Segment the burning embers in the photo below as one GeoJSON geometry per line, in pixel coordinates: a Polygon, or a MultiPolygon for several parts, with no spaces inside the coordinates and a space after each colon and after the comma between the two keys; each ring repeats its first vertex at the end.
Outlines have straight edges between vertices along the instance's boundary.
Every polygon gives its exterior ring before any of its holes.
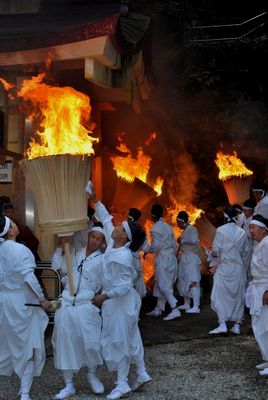
{"type": "Polygon", "coordinates": [[[243,162],[237,157],[237,153],[233,151],[233,155],[225,154],[220,151],[216,156],[215,162],[219,169],[219,178],[223,183],[230,204],[238,203],[239,204],[243,204],[244,201],[249,198],[251,180],[253,172],[247,168],[243,162]]]}

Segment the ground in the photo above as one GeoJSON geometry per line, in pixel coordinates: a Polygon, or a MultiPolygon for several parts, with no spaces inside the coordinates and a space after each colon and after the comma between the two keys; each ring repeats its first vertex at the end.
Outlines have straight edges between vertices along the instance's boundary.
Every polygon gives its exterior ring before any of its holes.
{"type": "MultiPolygon", "coordinates": [[[[249,317],[246,313],[241,336],[236,336],[230,333],[224,335],[211,337],[208,332],[217,325],[216,317],[209,305],[203,305],[202,312],[198,315],[183,314],[182,318],[172,321],[164,321],[160,318],[149,317],[144,315],[149,306],[146,302],[141,315],[140,325],[145,347],[145,357],[147,368],[153,379],[151,383],[147,384],[140,392],[130,394],[129,399],[152,400],[196,400],[200,399],[209,400],[266,400],[268,396],[268,378],[261,377],[255,367],[258,363],[262,362],[261,356],[251,330],[249,317]]],[[[53,368],[53,359],[49,331],[46,338],[47,348],[47,360],[42,376],[34,380],[31,396],[32,400],[52,400],[54,395],[63,385],[62,374],[53,368]]],[[[0,377],[0,400],[13,400],[18,399],[19,381],[16,377],[0,377]]],[[[69,399],[76,400],[84,399],[91,400],[105,398],[105,396],[96,396],[91,393],[86,381],[85,369],[75,376],[75,386],[78,393],[69,399]]],[[[101,366],[99,375],[105,385],[106,394],[112,389],[115,375],[107,372],[105,368],[101,366]]],[[[131,371],[130,380],[134,379],[134,371],[131,371]]]]}

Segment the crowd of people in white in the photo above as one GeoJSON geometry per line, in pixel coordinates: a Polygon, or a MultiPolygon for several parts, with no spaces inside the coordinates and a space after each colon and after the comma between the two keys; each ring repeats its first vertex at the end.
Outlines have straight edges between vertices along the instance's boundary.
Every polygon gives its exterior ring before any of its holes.
{"type": "MultiPolygon", "coordinates": [[[[181,209],[177,216],[177,223],[182,232],[176,243],[172,227],[163,220],[164,208],[159,204],[153,204],[151,211],[152,225],[150,245],[142,228],[138,221],[142,213],[134,207],[130,209],[127,219],[114,228],[111,216],[103,204],[97,199],[93,186],[89,185],[88,196],[94,203],[96,221],[90,224],[86,248],[79,244],[79,240],[63,237],[55,251],[52,261],[52,268],[57,269],[62,277],[64,287],[60,299],[61,307],[56,311],[52,339],[54,354],[54,367],[62,371],[65,387],[55,395],[54,399],[64,399],[76,394],[72,376],[83,367],[88,367],[87,378],[93,393],[102,394],[106,390],[97,375],[97,368],[105,362],[109,371],[117,371],[116,387],[105,397],[111,400],[123,397],[132,391],[136,391],[151,380],[144,363],[144,349],[138,325],[142,298],[146,293],[141,265],[140,254],[154,253],[155,282],[153,294],[157,299],[155,308],[146,315],[153,317],[161,317],[168,302],[170,313],[162,319],[166,321],[181,317],[181,311],[191,314],[200,314],[201,282],[199,250],[200,243],[198,230],[189,223],[188,213],[181,209]],[[71,294],[67,273],[65,255],[63,250],[65,241],[70,241],[75,294],[71,294]],[[128,379],[131,364],[136,367],[136,380],[130,385],[128,379]],[[183,304],[179,305],[174,293],[174,288],[183,300],[183,304]]],[[[212,335],[227,333],[227,321],[234,322],[230,332],[239,335],[246,305],[251,315],[253,331],[261,352],[264,362],[257,366],[261,375],[268,375],[268,196],[261,184],[252,188],[256,203],[249,199],[244,202],[241,210],[236,206],[228,206],[224,213],[224,224],[217,228],[211,248],[207,250],[213,282],[211,297],[211,307],[217,313],[219,325],[208,333],[212,335]]],[[[15,223],[4,214],[0,220],[0,375],[10,376],[15,372],[21,381],[20,400],[29,400],[33,377],[41,374],[45,361],[44,334],[49,321],[45,311],[51,309],[51,303],[45,298],[34,272],[36,266],[34,256],[28,248],[16,241],[18,230],[15,223]]]]}

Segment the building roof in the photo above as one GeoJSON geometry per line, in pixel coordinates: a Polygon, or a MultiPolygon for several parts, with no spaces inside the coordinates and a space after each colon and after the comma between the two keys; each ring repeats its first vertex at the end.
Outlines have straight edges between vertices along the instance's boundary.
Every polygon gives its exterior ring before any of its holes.
{"type": "Polygon", "coordinates": [[[146,16],[129,12],[126,6],[120,8],[120,4],[113,2],[105,3],[101,1],[97,3],[84,3],[82,7],[77,6],[70,13],[70,8],[60,9],[55,13],[47,12],[20,14],[0,14],[0,69],[7,70],[15,66],[18,71],[21,66],[42,64],[50,53],[53,62],[67,62],[71,60],[80,60],[84,64],[85,78],[97,85],[109,88],[122,88],[129,102],[135,104],[133,100],[137,101],[148,98],[151,89],[154,85],[154,78],[152,70],[151,39],[151,19],[146,16]]]}

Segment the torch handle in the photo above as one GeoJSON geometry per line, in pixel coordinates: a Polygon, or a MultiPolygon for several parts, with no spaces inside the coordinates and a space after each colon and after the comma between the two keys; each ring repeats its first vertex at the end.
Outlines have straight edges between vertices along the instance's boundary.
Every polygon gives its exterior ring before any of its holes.
{"type": "Polygon", "coordinates": [[[74,296],[74,284],[73,277],[72,264],[71,257],[70,246],[69,242],[64,242],[64,248],[66,263],[68,276],[69,286],[71,296],[74,296]]]}

